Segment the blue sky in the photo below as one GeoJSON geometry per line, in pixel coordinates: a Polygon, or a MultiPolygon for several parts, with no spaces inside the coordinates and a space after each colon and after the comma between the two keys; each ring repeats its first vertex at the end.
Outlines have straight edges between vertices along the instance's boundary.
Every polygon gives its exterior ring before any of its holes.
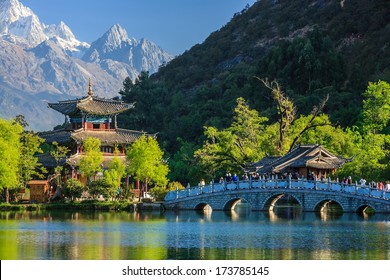
{"type": "Polygon", "coordinates": [[[211,32],[216,31],[229,21],[235,13],[245,8],[246,4],[252,5],[256,0],[112,0],[106,1],[86,0],[19,0],[26,6],[32,9],[45,24],[57,24],[62,20],[71,28],[77,39],[90,43],[97,39],[113,25],[118,23],[127,30],[130,37],[149,39],[173,55],[177,55],[189,49],[195,44],[203,42],[211,32]]]}

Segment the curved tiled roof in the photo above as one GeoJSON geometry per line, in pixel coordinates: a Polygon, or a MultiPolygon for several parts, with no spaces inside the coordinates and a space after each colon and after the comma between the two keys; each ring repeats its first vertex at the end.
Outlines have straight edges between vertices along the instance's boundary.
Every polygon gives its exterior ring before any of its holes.
{"type": "Polygon", "coordinates": [[[325,149],[320,145],[301,145],[296,147],[291,151],[285,155],[281,157],[277,157],[273,160],[269,160],[264,163],[266,164],[260,164],[263,160],[258,163],[256,163],[252,166],[257,167],[257,171],[261,173],[280,173],[284,172],[290,168],[309,167],[319,169],[333,169],[338,168],[349,160],[336,156],[325,149]]]}
{"type": "Polygon", "coordinates": [[[52,155],[45,153],[47,154],[43,154],[37,155],[38,161],[43,167],[50,168],[54,168],[58,166],[58,165],[62,166],[65,165],[66,161],[66,159],[64,158],[62,159],[57,163],[55,159],[52,155]]]}
{"type": "Polygon", "coordinates": [[[110,145],[131,143],[135,141],[143,135],[152,136],[143,132],[123,129],[109,130],[86,130],[80,129],[75,131],[71,134],[71,138],[78,142],[84,142],[87,138],[91,137],[98,138],[101,142],[102,145],[106,144],[110,145]]]}
{"type": "Polygon", "coordinates": [[[135,141],[143,135],[155,137],[156,135],[152,134],[148,134],[144,132],[123,129],[101,130],[85,130],[81,128],[81,129],[73,131],[69,131],[63,129],[39,133],[39,136],[46,140],[49,143],[56,142],[60,144],[65,144],[70,142],[73,140],[80,143],[84,141],[90,137],[98,138],[101,142],[102,145],[129,144],[135,141]]]}
{"type": "Polygon", "coordinates": [[[45,139],[46,142],[51,143],[56,142],[59,144],[65,144],[70,142],[71,140],[71,131],[63,129],[58,129],[60,130],[56,130],[44,132],[37,133],[41,138],[45,139]]]}
{"type": "Polygon", "coordinates": [[[64,101],[60,101],[56,103],[49,103],[48,106],[53,109],[65,115],[74,115],[80,111],[85,112],[89,114],[96,115],[109,115],[121,113],[134,107],[134,103],[130,104],[124,103],[123,101],[119,101],[111,99],[101,98],[94,96],[88,96],[81,99],[77,99],[64,101]]]}

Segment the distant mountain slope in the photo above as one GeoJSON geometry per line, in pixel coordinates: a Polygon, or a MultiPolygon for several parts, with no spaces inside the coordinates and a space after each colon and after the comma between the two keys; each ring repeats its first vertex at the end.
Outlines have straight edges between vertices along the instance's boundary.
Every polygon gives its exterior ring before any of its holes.
{"type": "Polygon", "coordinates": [[[372,1],[368,0],[345,0],[341,1],[307,0],[290,1],[286,0],[262,0],[257,2],[251,7],[235,15],[232,20],[219,30],[214,32],[201,44],[195,46],[171,62],[155,75],[155,79],[162,79],[173,85],[189,88],[198,84],[198,79],[193,79],[186,84],[182,81],[187,81],[189,77],[197,75],[205,70],[201,81],[211,80],[218,73],[222,72],[228,67],[243,62],[253,65],[266,54],[268,50],[282,40],[290,41],[298,37],[303,37],[316,25],[323,31],[324,35],[330,37],[338,50],[344,54],[349,65],[359,63],[366,74],[371,76],[388,72],[390,64],[390,6],[387,0],[372,1]],[[180,74],[175,70],[189,66],[187,71],[180,74]],[[176,71],[176,75],[172,78],[171,73],[176,71]],[[185,79],[178,75],[186,75],[185,79]]]}
{"type": "Polygon", "coordinates": [[[236,98],[241,95],[248,101],[251,107],[257,109],[261,114],[273,119],[276,112],[270,93],[255,77],[275,79],[295,102],[298,108],[298,113],[308,113],[328,93],[330,98],[325,109],[335,123],[343,125],[354,125],[361,106],[361,94],[367,86],[367,82],[379,79],[390,81],[390,6],[388,0],[346,0],[340,1],[308,0],[261,0],[241,12],[234,15],[229,23],[211,34],[203,43],[196,45],[164,66],[146,82],[147,86],[135,85],[135,89],[141,92],[137,97],[137,107],[121,123],[125,125],[151,132],[160,132],[159,137],[169,151],[173,151],[178,147],[177,137],[193,143],[200,143],[205,125],[225,127],[229,124],[236,98]],[[154,103],[150,104],[151,93],[153,93],[154,103]],[[153,120],[148,122],[145,116],[153,120]]]}
{"type": "Polygon", "coordinates": [[[51,113],[47,106],[47,100],[55,101],[64,99],[74,96],[84,96],[88,89],[88,80],[92,78],[94,86],[94,92],[103,97],[113,97],[117,95],[125,78],[135,79],[141,71],[148,71],[152,73],[158,70],[159,66],[170,61],[173,57],[151,42],[145,39],[138,40],[128,38],[126,31],[120,25],[115,25],[100,38],[91,44],[77,40],[71,30],[64,22],[48,25],[41,22],[36,14],[17,0],[0,0],[0,95],[2,99],[0,103],[0,118],[11,118],[23,113],[33,129],[39,130],[50,129],[54,126],[63,122],[63,116],[51,113]]]}

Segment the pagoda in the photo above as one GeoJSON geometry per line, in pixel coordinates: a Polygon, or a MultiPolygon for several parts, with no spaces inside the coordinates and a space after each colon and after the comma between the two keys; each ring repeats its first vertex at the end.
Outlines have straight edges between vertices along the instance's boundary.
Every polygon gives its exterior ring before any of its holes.
{"type": "MultiPolygon", "coordinates": [[[[108,168],[110,162],[114,156],[115,148],[119,151],[118,157],[125,163],[126,157],[125,152],[126,148],[143,135],[156,137],[156,135],[147,134],[144,132],[131,130],[121,129],[117,127],[117,116],[121,113],[133,108],[135,104],[128,104],[121,101],[112,99],[100,98],[94,95],[92,89],[92,83],[90,79],[88,95],[80,99],[62,101],[55,103],[48,103],[49,107],[65,115],[65,122],[60,129],[40,133],[40,136],[49,144],[56,142],[60,145],[68,147],[69,153],[66,159],[61,164],[67,167],[68,176],[71,169],[71,177],[83,181],[87,180],[77,172],[80,162],[84,155],[83,150],[83,142],[90,137],[98,138],[101,143],[101,151],[103,154],[103,169],[108,168]]],[[[51,156],[46,155],[39,157],[39,160],[50,172],[57,164],[51,156]]]]}
{"type": "Polygon", "coordinates": [[[352,159],[346,159],[335,155],[326,149],[322,145],[316,144],[314,145],[303,145],[295,146],[290,152],[285,155],[280,157],[276,156],[267,156],[252,165],[252,171],[253,171],[259,174],[294,174],[300,177],[310,178],[309,174],[318,178],[327,178],[332,175],[335,174],[336,170],[346,163],[351,161],[352,159]]]}

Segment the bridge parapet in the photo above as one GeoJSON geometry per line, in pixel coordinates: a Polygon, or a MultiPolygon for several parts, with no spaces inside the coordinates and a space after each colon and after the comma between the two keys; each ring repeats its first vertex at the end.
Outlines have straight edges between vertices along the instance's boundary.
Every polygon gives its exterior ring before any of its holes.
{"type": "Polygon", "coordinates": [[[295,180],[289,179],[274,179],[268,180],[264,179],[256,180],[247,180],[228,183],[226,182],[188,188],[181,190],[169,191],[165,198],[165,202],[171,202],[178,201],[185,198],[194,197],[201,195],[207,195],[229,191],[245,190],[268,189],[272,190],[277,189],[288,189],[322,191],[327,191],[351,194],[365,198],[369,197],[379,199],[390,200],[390,192],[384,190],[380,190],[363,185],[356,185],[358,184],[351,185],[330,181],[313,181],[301,179],[295,180]]]}

